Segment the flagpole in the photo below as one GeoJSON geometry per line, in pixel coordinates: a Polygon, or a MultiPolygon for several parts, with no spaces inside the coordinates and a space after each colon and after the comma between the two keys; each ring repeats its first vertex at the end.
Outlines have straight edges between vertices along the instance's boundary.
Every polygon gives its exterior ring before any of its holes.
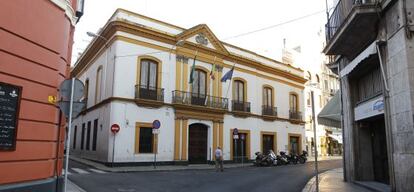
{"type": "MultiPolygon", "coordinates": [[[[232,79],[230,79],[230,82],[226,93],[226,97],[224,98],[227,98],[228,94],[230,88],[232,83],[232,79]]],[[[235,63],[232,68],[233,69],[229,69],[234,71],[232,72],[234,72],[235,63]]]]}

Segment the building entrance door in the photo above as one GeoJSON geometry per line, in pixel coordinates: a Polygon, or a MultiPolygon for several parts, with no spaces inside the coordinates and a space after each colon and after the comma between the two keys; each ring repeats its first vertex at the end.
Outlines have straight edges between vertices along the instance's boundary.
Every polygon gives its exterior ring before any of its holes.
{"type": "Polygon", "coordinates": [[[374,173],[374,178],[376,181],[384,183],[389,184],[388,166],[387,149],[386,140],[385,127],[385,123],[383,118],[381,121],[376,121],[372,122],[370,127],[372,143],[372,154],[374,173]]]}
{"type": "Polygon", "coordinates": [[[262,142],[263,149],[262,149],[263,151],[262,152],[266,154],[267,154],[269,150],[271,150],[275,151],[274,147],[273,149],[274,143],[274,135],[263,135],[262,141],[263,143],[262,142]]]}
{"type": "Polygon", "coordinates": [[[289,139],[289,146],[290,150],[289,153],[292,154],[298,154],[300,153],[299,142],[299,137],[297,136],[290,136],[289,139]]]}
{"type": "Polygon", "coordinates": [[[248,158],[247,152],[246,148],[247,148],[246,144],[246,139],[241,139],[242,137],[247,138],[247,134],[245,133],[239,133],[239,139],[233,139],[233,160],[236,162],[241,162],[242,159],[242,157],[245,162],[248,158]]]}
{"type": "Polygon", "coordinates": [[[208,163],[207,162],[207,139],[208,127],[202,124],[197,123],[195,124],[191,124],[189,127],[189,140],[188,157],[189,163],[194,164],[208,163]]]}

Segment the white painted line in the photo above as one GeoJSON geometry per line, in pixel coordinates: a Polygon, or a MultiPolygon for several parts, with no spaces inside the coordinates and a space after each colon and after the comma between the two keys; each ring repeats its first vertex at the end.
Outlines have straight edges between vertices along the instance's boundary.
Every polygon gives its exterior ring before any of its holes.
{"type": "Polygon", "coordinates": [[[88,174],[90,173],[82,169],[78,168],[70,168],[80,174],[88,174]]]}
{"type": "Polygon", "coordinates": [[[104,174],[107,172],[100,170],[91,168],[87,169],[89,170],[96,173],[104,174]]]}

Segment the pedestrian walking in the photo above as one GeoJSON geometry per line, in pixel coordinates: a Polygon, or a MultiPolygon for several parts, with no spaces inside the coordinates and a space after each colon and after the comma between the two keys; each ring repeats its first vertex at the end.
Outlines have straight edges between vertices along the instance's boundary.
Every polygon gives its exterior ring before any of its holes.
{"type": "Polygon", "coordinates": [[[224,169],[223,168],[223,153],[220,147],[219,145],[215,151],[215,166],[217,173],[219,170],[219,168],[222,173],[224,169]]]}

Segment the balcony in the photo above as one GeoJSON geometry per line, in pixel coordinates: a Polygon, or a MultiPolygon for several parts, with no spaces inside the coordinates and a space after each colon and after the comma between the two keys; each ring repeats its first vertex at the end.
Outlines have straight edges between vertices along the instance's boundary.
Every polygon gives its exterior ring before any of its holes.
{"type": "Polygon", "coordinates": [[[263,105],[262,108],[262,117],[264,120],[268,120],[272,121],[277,119],[277,107],[270,106],[266,105],[263,105]]]}
{"type": "Polygon", "coordinates": [[[180,104],[189,106],[200,107],[207,107],[213,109],[225,110],[226,112],[228,109],[228,99],[226,98],[212,96],[208,95],[193,93],[176,90],[172,92],[172,103],[175,104],[180,104]]]}
{"type": "Polygon", "coordinates": [[[135,100],[138,105],[154,107],[159,107],[163,105],[164,101],[164,89],[161,88],[151,87],[144,85],[135,85],[135,100]]]}
{"type": "Polygon", "coordinates": [[[238,116],[245,117],[249,115],[251,111],[250,102],[239,101],[237,100],[232,100],[232,110],[234,115],[238,116]]]}
{"type": "Polygon", "coordinates": [[[296,111],[292,110],[289,110],[289,118],[290,120],[303,121],[302,119],[302,115],[301,112],[296,111]]]}
{"type": "Polygon", "coordinates": [[[376,27],[378,20],[378,13],[380,12],[380,8],[377,4],[378,0],[340,0],[331,14],[326,25],[326,38],[327,44],[323,51],[328,55],[343,55],[350,59],[352,59],[376,38],[376,27]]]}
{"type": "Polygon", "coordinates": [[[262,107],[262,115],[269,116],[275,116],[276,118],[277,114],[277,107],[270,106],[264,105],[262,107]]]}

